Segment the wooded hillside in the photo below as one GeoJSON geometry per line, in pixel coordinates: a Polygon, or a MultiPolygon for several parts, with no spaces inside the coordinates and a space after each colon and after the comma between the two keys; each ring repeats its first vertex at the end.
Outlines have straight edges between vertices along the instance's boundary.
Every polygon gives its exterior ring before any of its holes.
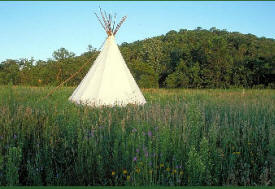
{"type": "MultiPolygon", "coordinates": [[[[251,34],[243,34],[236,32],[230,32],[213,28],[206,30],[199,27],[194,30],[187,30],[183,29],[177,32],[172,30],[164,35],[146,39],[130,43],[123,43],[120,47],[121,52],[127,64],[138,84],[142,88],[157,88],[161,87],[168,88],[218,88],[241,87],[275,87],[275,39],[259,38],[251,34]]],[[[99,53],[89,45],[89,50],[78,56],[62,47],[53,53],[53,57],[46,61],[30,59],[25,59],[13,60],[9,59],[0,63],[0,85],[11,83],[17,85],[31,85],[35,86],[52,85],[57,85],[69,77],[79,69],[90,58],[99,53]]],[[[68,86],[77,86],[89,69],[93,61],[91,61],[78,75],[66,84],[68,86]]]]}

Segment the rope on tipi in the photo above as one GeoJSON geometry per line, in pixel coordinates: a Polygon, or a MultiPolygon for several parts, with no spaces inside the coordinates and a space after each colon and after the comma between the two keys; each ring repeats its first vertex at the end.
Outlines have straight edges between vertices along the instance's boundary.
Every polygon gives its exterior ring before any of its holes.
{"type": "MultiPolygon", "coordinates": [[[[87,60],[80,68],[78,71],[73,74],[68,78],[61,83],[56,87],[51,90],[43,99],[46,99],[47,98],[51,95],[58,89],[63,85],[69,81],[73,78],[79,73],[83,70],[84,67],[94,59],[97,54],[96,52],[92,57],[87,60]]],[[[97,51],[101,50],[101,49],[107,38],[106,38],[99,48],[98,49],[97,51]]]]}

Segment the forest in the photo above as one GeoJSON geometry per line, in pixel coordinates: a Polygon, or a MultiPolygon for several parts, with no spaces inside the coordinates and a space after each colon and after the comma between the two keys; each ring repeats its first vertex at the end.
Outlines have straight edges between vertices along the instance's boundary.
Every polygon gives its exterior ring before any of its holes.
{"type": "MultiPolygon", "coordinates": [[[[164,35],[154,37],[129,43],[122,43],[119,47],[122,54],[130,70],[138,84],[142,88],[237,88],[241,87],[250,88],[275,88],[275,39],[260,37],[250,34],[245,34],[218,29],[214,27],[208,30],[199,27],[193,30],[182,29],[178,31],[170,31],[164,35]]],[[[76,72],[83,65],[88,61],[89,62],[82,71],[68,82],[64,86],[77,86],[88,71],[99,52],[92,45],[88,45],[88,50],[79,56],[65,48],[61,48],[53,52],[52,57],[45,61],[25,58],[19,59],[8,59],[0,63],[0,85],[8,85],[6,84],[33,86],[56,86],[76,72]]]]}

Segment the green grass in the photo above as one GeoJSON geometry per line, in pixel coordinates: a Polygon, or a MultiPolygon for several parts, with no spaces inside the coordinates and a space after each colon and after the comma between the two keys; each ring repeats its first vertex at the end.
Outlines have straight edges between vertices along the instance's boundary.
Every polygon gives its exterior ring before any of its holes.
{"type": "Polygon", "coordinates": [[[0,185],[128,185],[132,186],[151,185],[173,186],[188,185],[272,185],[274,176],[275,136],[275,90],[244,90],[240,89],[222,90],[189,90],[179,89],[175,90],[153,89],[142,90],[148,103],[144,106],[133,106],[109,108],[93,108],[72,104],[67,100],[74,88],[62,88],[47,99],[43,99],[51,88],[41,88],[2,86],[0,92],[0,185]]]}

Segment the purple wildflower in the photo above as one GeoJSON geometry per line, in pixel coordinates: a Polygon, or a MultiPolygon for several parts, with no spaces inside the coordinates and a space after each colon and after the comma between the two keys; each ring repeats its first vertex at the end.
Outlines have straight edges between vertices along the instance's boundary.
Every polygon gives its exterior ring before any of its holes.
{"type": "Polygon", "coordinates": [[[137,130],[138,129],[134,128],[132,130],[133,133],[137,132],[137,130]]]}
{"type": "Polygon", "coordinates": [[[136,150],[136,151],[138,154],[140,150],[139,149],[138,147],[136,150]]]}
{"type": "Polygon", "coordinates": [[[13,137],[14,137],[15,140],[17,137],[17,135],[15,133],[13,137]]]}
{"type": "Polygon", "coordinates": [[[150,131],[148,131],[148,136],[151,137],[152,136],[152,132],[150,131]]]}
{"type": "Polygon", "coordinates": [[[145,156],[148,157],[149,155],[149,153],[147,152],[145,152],[145,156]]]}
{"type": "Polygon", "coordinates": [[[142,132],[143,136],[145,136],[145,132],[142,132]]]}
{"type": "Polygon", "coordinates": [[[137,157],[134,157],[133,160],[134,162],[137,161],[137,157]]]}
{"type": "Polygon", "coordinates": [[[176,169],[180,168],[178,167],[180,166],[176,165],[176,169]]]}

